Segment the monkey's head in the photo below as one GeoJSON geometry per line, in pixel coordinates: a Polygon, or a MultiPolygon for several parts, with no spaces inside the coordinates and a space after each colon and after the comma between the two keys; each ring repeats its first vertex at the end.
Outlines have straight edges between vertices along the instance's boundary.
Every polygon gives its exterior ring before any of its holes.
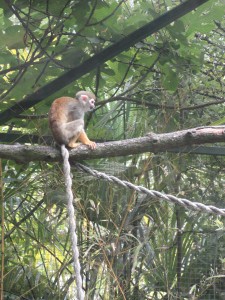
{"type": "Polygon", "coordinates": [[[75,98],[79,101],[83,108],[85,112],[93,110],[95,107],[95,100],[96,98],[94,94],[90,92],[86,91],[80,91],[76,94],[75,98]]]}

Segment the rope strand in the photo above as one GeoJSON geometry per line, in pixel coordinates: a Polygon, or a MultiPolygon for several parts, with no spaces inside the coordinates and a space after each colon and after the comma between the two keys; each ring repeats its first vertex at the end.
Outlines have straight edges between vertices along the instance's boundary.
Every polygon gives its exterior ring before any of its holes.
{"type": "Polygon", "coordinates": [[[77,296],[78,300],[84,300],[85,296],[82,286],[81,267],[80,268],[79,256],[79,252],[77,244],[76,225],[75,213],[73,205],[72,181],[70,170],[69,156],[69,152],[66,148],[65,145],[61,145],[61,152],[63,159],[63,174],[64,172],[66,190],[67,202],[68,216],[71,241],[72,246],[73,260],[73,265],[75,273],[75,277],[77,288],[77,296]]]}
{"type": "Polygon", "coordinates": [[[85,172],[95,177],[104,179],[105,180],[115,183],[124,187],[127,188],[137,191],[138,193],[142,193],[158,199],[162,199],[168,202],[182,206],[189,210],[200,211],[213,214],[225,216],[225,209],[220,209],[214,206],[210,205],[205,205],[201,203],[197,202],[193,202],[187,199],[183,198],[178,198],[172,195],[166,194],[164,194],[158,191],[152,190],[150,190],[146,188],[141,186],[137,186],[127,181],[123,181],[114,176],[111,176],[101,172],[91,169],[90,168],[79,163],[76,163],[76,167],[81,171],[85,172]]]}

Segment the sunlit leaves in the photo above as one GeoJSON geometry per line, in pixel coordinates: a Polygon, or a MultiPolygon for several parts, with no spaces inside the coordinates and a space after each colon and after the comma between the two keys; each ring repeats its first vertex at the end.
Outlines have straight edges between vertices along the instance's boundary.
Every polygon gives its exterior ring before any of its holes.
{"type": "Polygon", "coordinates": [[[215,28],[215,26],[214,21],[219,20],[224,16],[224,3],[221,1],[208,1],[196,10],[181,18],[184,22],[186,29],[186,33],[187,37],[196,33],[197,32],[206,33],[211,32],[209,31],[215,28]]]}

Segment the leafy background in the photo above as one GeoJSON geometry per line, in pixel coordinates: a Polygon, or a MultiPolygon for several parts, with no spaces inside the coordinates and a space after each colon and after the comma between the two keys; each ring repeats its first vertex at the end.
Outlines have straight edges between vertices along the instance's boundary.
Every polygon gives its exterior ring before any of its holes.
{"type": "MultiPolygon", "coordinates": [[[[73,96],[76,91],[83,89],[92,90],[98,97],[97,110],[86,119],[88,135],[93,139],[103,141],[143,136],[150,131],[160,133],[198,126],[224,124],[224,71],[225,61],[224,50],[225,44],[224,1],[208,1],[208,2],[117,56],[46,99],[1,127],[2,143],[13,133],[21,137],[33,134],[40,138],[50,134],[46,115],[53,100],[63,95],[73,96]]],[[[82,268],[83,284],[89,299],[225,299],[224,281],[225,264],[224,249],[224,218],[193,212],[145,197],[108,183],[102,182],[73,170],[73,186],[76,196],[77,225],[82,268]]],[[[180,1],[163,0],[117,1],[113,0],[73,1],[35,1],[0,1],[0,36],[1,40],[0,71],[0,106],[1,112],[56,78],[163,13],[178,5],[180,1]]],[[[2,163],[4,189],[5,233],[4,290],[5,299],[75,299],[76,290],[71,262],[71,251],[67,223],[66,202],[61,164],[31,163],[22,165],[5,159],[2,163]]],[[[224,208],[224,157],[192,154],[158,154],[146,153],[141,155],[88,161],[90,165],[101,171],[149,188],[224,208]]]]}

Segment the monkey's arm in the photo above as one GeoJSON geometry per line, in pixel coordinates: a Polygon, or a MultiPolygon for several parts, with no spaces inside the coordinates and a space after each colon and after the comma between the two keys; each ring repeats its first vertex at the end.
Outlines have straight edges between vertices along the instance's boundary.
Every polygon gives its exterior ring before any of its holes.
{"type": "Polygon", "coordinates": [[[79,136],[78,139],[82,144],[87,145],[92,149],[95,149],[96,147],[96,143],[91,141],[90,141],[85,132],[86,131],[82,131],[79,136]]]}

